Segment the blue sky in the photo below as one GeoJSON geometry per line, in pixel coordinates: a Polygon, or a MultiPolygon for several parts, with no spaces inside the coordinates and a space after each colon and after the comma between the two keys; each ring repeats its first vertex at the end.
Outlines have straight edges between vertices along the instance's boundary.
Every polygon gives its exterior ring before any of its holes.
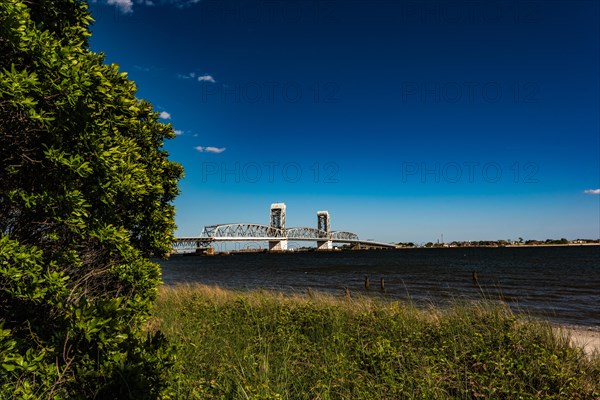
{"type": "Polygon", "coordinates": [[[287,203],[287,226],[316,226],[316,211],[329,210],[333,229],[354,231],[361,237],[387,242],[409,241],[464,240],[574,238],[600,238],[600,3],[593,1],[464,1],[409,1],[245,0],[161,1],[99,0],[89,5],[95,20],[90,48],[106,54],[107,62],[119,64],[138,85],[138,97],[150,100],[179,134],[165,145],[172,158],[184,166],[186,175],[176,202],[178,236],[198,235],[204,225],[231,222],[268,223],[270,203],[287,203]]]}

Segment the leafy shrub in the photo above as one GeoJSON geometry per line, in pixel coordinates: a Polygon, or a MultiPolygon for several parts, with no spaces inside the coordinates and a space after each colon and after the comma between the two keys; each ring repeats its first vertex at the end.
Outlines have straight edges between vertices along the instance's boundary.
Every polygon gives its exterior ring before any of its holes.
{"type": "Polygon", "coordinates": [[[149,103],[135,98],[136,87],[116,65],[106,65],[101,54],[92,53],[88,47],[90,17],[85,3],[79,0],[44,0],[33,2],[6,0],[0,2],[0,239],[0,398],[154,398],[168,395],[163,377],[173,358],[161,333],[148,336],[142,330],[160,281],[160,267],[148,260],[150,255],[165,256],[173,240],[174,212],[171,202],[178,193],[177,183],[182,174],[180,166],[168,160],[162,146],[165,139],[173,137],[172,127],[161,123],[149,103]]]}

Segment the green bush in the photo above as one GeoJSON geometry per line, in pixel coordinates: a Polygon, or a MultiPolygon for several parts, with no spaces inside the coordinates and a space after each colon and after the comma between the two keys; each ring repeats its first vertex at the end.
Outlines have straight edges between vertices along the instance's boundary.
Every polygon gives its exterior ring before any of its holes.
{"type": "Polygon", "coordinates": [[[164,376],[173,358],[163,336],[159,332],[149,336],[142,330],[160,282],[160,268],[148,258],[167,254],[173,239],[174,211],[171,202],[178,193],[177,183],[183,173],[181,167],[169,161],[162,147],[165,139],[173,137],[172,127],[161,123],[149,103],[135,98],[136,87],[116,65],[106,65],[101,54],[92,53],[88,47],[90,17],[85,3],[78,0],[45,0],[33,2],[6,0],[0,2],[0,202],[0,398],[155,398],[168,395],[164,376]]]}

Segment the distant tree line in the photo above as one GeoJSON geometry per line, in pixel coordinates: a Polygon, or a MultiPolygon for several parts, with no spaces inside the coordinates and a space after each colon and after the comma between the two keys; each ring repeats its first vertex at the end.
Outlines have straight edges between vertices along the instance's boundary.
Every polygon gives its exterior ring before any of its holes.
{"type": "Polygon", "coordinates": [[[587,244],[600,243],[600,239],[583,239],[569,240],[565,238],[557,239],[536,240],[534,239],[526,240],[520,237],[518,241],[514,241],[510,239],[506,240],[492,240],[470,241],[453,241],[448,243],[432,242],[428,242],[420,246],[416,245],[412,242],[399,242],[395,245],[402,248],[419,247],[432,248],[455,247],[497,247],[516,246],[523,245],[527,246],[544,245],[558,245],[581,244],[587,244]]]}

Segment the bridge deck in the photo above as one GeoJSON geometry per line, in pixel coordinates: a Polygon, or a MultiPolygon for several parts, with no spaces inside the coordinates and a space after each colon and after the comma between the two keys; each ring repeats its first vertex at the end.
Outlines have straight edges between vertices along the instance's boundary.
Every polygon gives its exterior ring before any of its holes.
{"type": "Polygon", "coordinates": [[[194,245],[198,247],[206,247],[199,244],[203,243],[207,245],[213,242],[259,242],[280,241],[284,240],[291,241],[310,241],[317,242],[330,241],[334,243],[342,243],[355,244],[376,247],[395,248],[396,246],[392,244],[379,242],[356,239],[339,239],[331,238],[331,239],[319,237],[312,238],[302,237],[243,237],[193,237],[175,238],[175,247],[188,247],[184,244],[194,245]]]}
{"type": "Polygon", "coordinates": [[[310,241],[320,243],[342,243],[355,244],[363,246],[393,248],[396,246],[391,244],[359,239],[358,235],[352,232],[346,231],[329,231],[329,224],[323,224],[324,229],[301,227],[287,228],[278,228],[267,225],[248,223],[229,223],[227,224],[209,225],[204,227],[201,236],[197,237],[187,237],[177,238],[174,244],[174,249],[179,249],[202,248],[207,247],[213,242],[261,242],[310,241]]]}

